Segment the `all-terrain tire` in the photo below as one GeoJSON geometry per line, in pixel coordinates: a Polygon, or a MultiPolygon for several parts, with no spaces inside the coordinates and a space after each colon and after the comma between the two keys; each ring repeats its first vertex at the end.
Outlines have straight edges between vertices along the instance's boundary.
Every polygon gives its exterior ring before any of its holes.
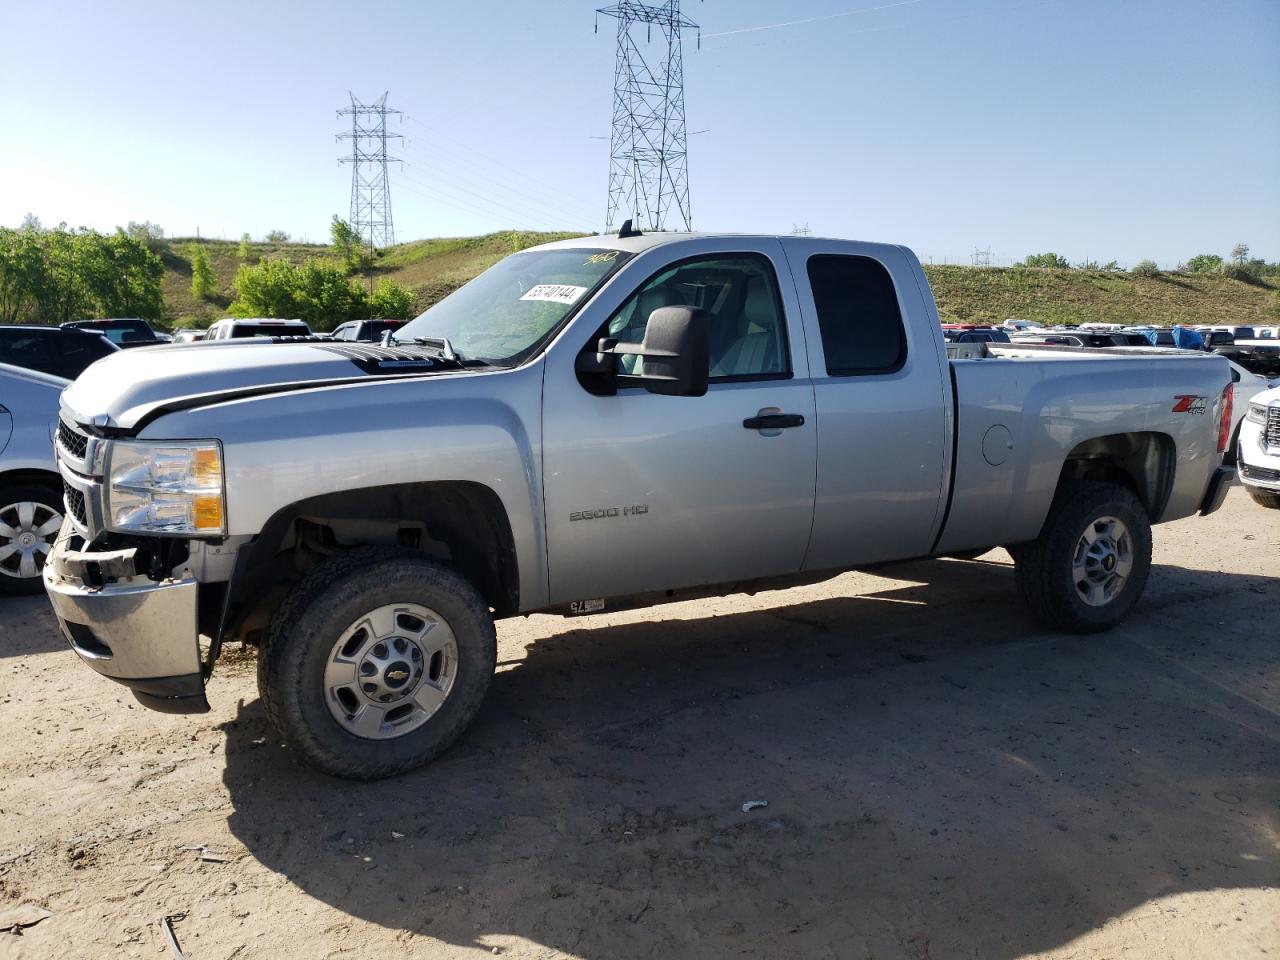
{"type": "Polygon", "coordinates": [[[24,535],[42,540],[47,551],[56,539],[64,508],[60,491],[54,485],[26,480],[18,482],[0,484],[0,520],[16,534],[12,537],[0,537],[0,547],[6,555],[0,561],[0,595],[34,595],[45,592],[41,572],[46,554],[31,550],[31,546],[19,540],[24,535]],[[58,519],[52,534],[42,535],[37,530],[20,528],[16,511],[4,509],[18,504],[36,504],[35,526],[51,523],[54,516],[58,519]],[[22,575],[21,565],[23,550],[30,555],[30,560],[37,572],[32,576],[22,575]]]}
{"type": "Polygon", "coordinates": [[[450,746],[472,721],[486,693],[495,668],[496,640],[491,612],[473,585],[451,568],[407,547],[361,548],[316,567],[288,593],[273,617],[258,656],[258,685],[269,719],[283,741],[313,766],[335,777],[373,781],[398,774],[430,761],[450,746]],[[362,617],[385,604],[422,604],[441,615],[456,640],[457,662],[451,688],[436,711],[412,731],[386,739],[365,739],[344,728],[333,715],[327,700],[325,671],[340,636],[362,617]]]}
{"type": "Polygon", "coordinates": [[[1246,488],[1251,498],[1257,503],[1264,507],[1272,509],[1280,509],[1280,493],[1271,492],[1246,485],[1246,488]]]}
{"type": "Polygon", "coordinates": [[[1131,491],[1114,484],[1099,482],[1075,482],[1064,485],[1056,495],[1038,539],[1020,546],[1014,553],[1017,583],[1025,603],[1034,616],[1050,627],[1074,633],[1087,634],[1108,630],[1125,619],[1140,599],[1149,574],[1152,543],[1150,521],[1143,505],[1131,491]],[[1122,521],[1130,536],[1131,571],[1114,595],[1098,607],[1088,604],[1078,591],[1073,568],[1082,538],[1095,523],[1108,516],[1122,521]]]}

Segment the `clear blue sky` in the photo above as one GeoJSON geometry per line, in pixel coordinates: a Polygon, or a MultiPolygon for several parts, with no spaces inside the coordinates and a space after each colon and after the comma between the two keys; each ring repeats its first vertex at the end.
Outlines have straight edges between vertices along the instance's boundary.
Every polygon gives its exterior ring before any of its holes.
{"type": "MultiPolygon", "coordinates": [[[[999,261],[1048,248],[1078,259],[1174,261],[1246,241],[1258,255],[1280,260],[1280,1],[1271,0],[685,0],[684,11],[704,26],[701,51],[689,36],[686,51],[687,105],[691,137],[690,174],[695,225],[698,229],[785,232],[805,223],[818,234],[904,242],[926,256],[957,258],[988,244],[999,261]],[[824,19],[750,32],[729,32],[808,18],[824,19]]],[[[28,210],[44,221],[108,229],[132,219],[159,222],[170,235],[258,236],[272,228],[323,241],[331,213],[346,216],[351,182],[334,138],[348,90],[370,100],[389,89],[391,104],[405,111],[405,168],[391,171],[396,227],[401,240],[514,227],[599,230],[607,197],[607,139],[610,121],[615,22],[603,19],[593,35],[593,1],[324,3],[118,3],[3,0],[0,4],[0,224],[16,225],[28,210]]]]}

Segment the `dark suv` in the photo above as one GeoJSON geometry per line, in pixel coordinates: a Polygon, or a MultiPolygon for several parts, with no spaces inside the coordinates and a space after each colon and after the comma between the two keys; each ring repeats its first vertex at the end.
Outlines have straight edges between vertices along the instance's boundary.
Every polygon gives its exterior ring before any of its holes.
{"type": "Polygon", "coordinates": [[[99,319],[72,321],[63,324],[62,328],[93,330],[101,333],[118,346],[124,348],[139,346],[154,345],[162,342],[155,332],[145,320],[133,318],[119,318],[117,319],[99,319]]]}
{"type": "Polygon", "coordinates": [[[15,325],[0,325],[0,363],[40,371],[73,380],[93,362],[120,349],[100,332],[62,327],[15,325]]]}

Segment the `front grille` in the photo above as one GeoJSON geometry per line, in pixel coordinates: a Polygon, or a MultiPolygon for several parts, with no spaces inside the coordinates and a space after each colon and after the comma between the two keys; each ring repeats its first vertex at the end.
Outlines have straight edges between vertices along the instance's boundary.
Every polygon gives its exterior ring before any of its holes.
{"type": "Polygon", "coordinates": [[[1256,480],[1266,482],[1273,482],[1280,483],[1280,470],[1273,469],[1262,467],[1252,466],[1242,461],[1240,465],[1240,471],[1243,478],[1256,480]]]}
{"type": "Polygon", "coordinates": [[[58,434],[58,439],[63,448],[78,459],[83,460],[86,453],[88,442],[88,437],[80,433],[69,426],[63,421],[59,419],[58,434]]]}
{"type": "Polygon", "coordinates": [[[1265,429],[1265,442],[1267,446],[1280,446],[1280,406],[1273,405],[1268,408],[1268,414],[1265,429]]]}
{"type": "Polygon", "coordinates": [[[87,525],[87,519],[85,499],[84,494],[64,481],[64,503],[67,510],[76,522],[83,527],[87,525]]]}

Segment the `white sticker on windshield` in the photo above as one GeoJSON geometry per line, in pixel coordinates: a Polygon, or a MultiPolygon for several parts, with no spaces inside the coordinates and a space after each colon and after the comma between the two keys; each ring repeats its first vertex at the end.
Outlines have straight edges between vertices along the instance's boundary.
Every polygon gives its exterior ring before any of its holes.
{"type": "Polygon", "coordinates": [[[540,284],[533,287],[519,299],[526,301],[543,301],[560,303],[570,305],[574,303],[587,291],[587,287],[565,284],[540,284]]]}

